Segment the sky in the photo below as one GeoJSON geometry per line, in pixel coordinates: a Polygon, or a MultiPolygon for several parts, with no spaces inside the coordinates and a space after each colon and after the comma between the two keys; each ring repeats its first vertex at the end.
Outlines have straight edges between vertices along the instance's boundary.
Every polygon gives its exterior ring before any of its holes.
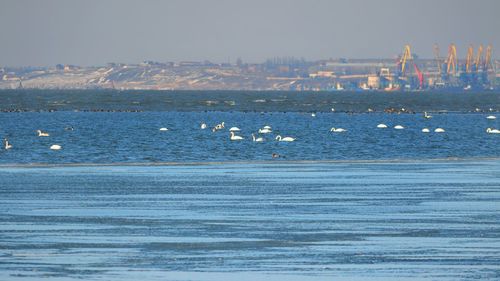
{"type": "Polygon", "coordinates": [[[490,44],[500,49],[500,0],[274,0],[35,0],[0,0],[0,66],[52,66],[56,64],[103,65],[109,62],[137,63],[147,60],[160,61],[209,60],[213,62],[235,62],[238,57],[245,62],[262,62],[269,58],[280,56],[303,57],[308,60],[335,58],[392,58],[402,51],[405,44],[411,44],[413,53],[429,58],[433,57],[433,44],[439,44],[442,56],[451,42],[457,44],[459,57],[465,57],[466,49],[469,45],[490,44]]]}

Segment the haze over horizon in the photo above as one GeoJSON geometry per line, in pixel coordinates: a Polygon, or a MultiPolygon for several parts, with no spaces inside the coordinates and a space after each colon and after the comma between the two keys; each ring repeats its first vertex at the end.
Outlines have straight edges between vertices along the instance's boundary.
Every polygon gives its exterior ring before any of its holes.
{"type": "Polygon", "coordinates": [[[500,38],[496,29],[500,24],[500,1],[494,0],[471,1],[463,0],[418,1],[400,0],[349,0],[335,1],[319,0],[307,1],[291,0],[255,1],[233,0],[189,0],[153,1],[110,0],[106,1],[88,0],[65,1],[61,0],[0,0],[0,66],[50,66],[60,63],[86,66],[93,65],[102,65],[108,62],[136,63],[146,60],[160,61],[205,60],[216,62],[235,62],[238,57],[247,62],[262,62],[271,57],[286,56],[304,57],[309,60],[333,58],[392,58],[402,51],[404,44],[410,43],[414,53],[427,58],[433,57],[433,44],[438,42],[443,57],[450,42],[457,44],[459,57],[464,58],[468,45],[492,44],[495,58],[495,48],[500,48],[500,38]]]}

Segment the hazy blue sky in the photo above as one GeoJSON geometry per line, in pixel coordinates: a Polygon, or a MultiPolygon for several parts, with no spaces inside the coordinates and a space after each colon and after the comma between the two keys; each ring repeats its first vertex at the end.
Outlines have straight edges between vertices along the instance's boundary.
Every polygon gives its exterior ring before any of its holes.
{"type": "Polygon", "coordinates": [[[85,65],[101,65],[107,62],[120,62],[133,63],[145,60],[168,61],[192,60],[235,61],[237,57],[250,62],[260,62],[272,56],[293,56],[313,59],[346,57],[355,58],[393,57],[400,52],[406,42],[413,46],[413,51],[423,57],[432,57],[432,46],[436,41],[444,54],[450,41],[457,44],[460,57],[464,57],[466,47],[470,44],[491,44],[500,49],[500,0],[261,0],[173,0],[169,1],[135,0],[0,0],[0,66],[51,65],[58,63],[85,65]]]}

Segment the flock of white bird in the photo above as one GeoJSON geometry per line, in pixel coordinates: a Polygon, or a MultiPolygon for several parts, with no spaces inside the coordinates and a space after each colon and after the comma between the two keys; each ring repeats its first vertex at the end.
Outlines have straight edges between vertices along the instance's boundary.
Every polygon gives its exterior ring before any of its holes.
{"type": "MultiPolygon", "coordinates": [[[[230,140],[233,141],[239,141],[244,140],[244,137],[237,135],[236,134],[236,133],[241,131],[241,129],[237,127],[232,127],[229,129],[230,135],[230,140]]],[[[295,141],[295,138],[291,137],[283,137],[280,135],[278,135],[274,138],[278,141],[285,142],[291,142],[295,141]]],[[[267,125],[257,131],[260,134],[267,134],[272,133],[272,127],[267,125]]],[[[212,132],[216,132],[225,128],[225,122],[223,122],[213,127],[212,132]]],[[[260,136],[256,137],[254,133],[252,133],[252,141],[257,142],[264,142],[264,138],[260,136]]],[[[202,129],[206,129],[207,125],[203,122],[200,127],[202,129]]]]}
{"type": "MultiPolygon", "coordinates": [[[[229,129],[230,135],[230,141],[240,141],[245,138],[235,133],[242,131],[237,127],[232,127],[229,129]]],[[[292,142],[296,140],[296,138],[288,136],[284,137],[278,134],[275,138],[276,141],[283,142],[292,142]]],[[[271,126],[266,125],[258,130],[258,134],[269,134],[273,132],[271,126]]],[[[223,122],[214,126],[212,129],[213,132],[216,132],[225,128],[225,123],[223,122]]],[[[264,142],[265,139],[261,136],[257,136],[252,132],[252,142],[264,142]]],[[[348,131],[343,128],[337,128],[333,127],[329,130],[334,133],[342,133],[348,131]]],[[[4,140],[4,149],[6,150],[11,149],[13,146],[6,137],[4,140]]],[[[488,128],[487,127],[486,132],[490,134],[500,134],[500,129],[488,128]]],[[[38,137],[48,137],[51,135],[49,133],[38,130],[36,130],[38,137]]],[[[61,150],[62,146],[58,144],[54,144],[49,147],[49,149],[54,150],[61,150]]],[[[382,123],[375,126],[380,129],[385,129],[389,127],[385,124],[382,123]]],[[[444,133],[445,129],[441,128],[437,128],[433,130],[436,133],[444,133]]],[[[397,130],[401,130],[406,129],[401,125],[395,125],[393,128],[397,130]]],[[[432,131],[428,128],[423,128],[421,132],[425,133],[429,133],[432,131]]],[[[424,113],[424,119],[429,119],[433,117],[425,112],[424,113]]],[[[207,124],[203,123],[199,127],[204,130],[208,128],[207,124]]],[[[489,120],[494,120],[497,118],[492,115],[485,117],[489,120]]],[[[169,128],[163,127],[158,130],[161,131],[169,131],[169,128]]],[[[66,130],[73,130],[73,127],[67,127],[66,130]]],[[[314,113],[310,115],[314,117],[316,116],[314,113]]]]}
{"type": "MultiPolygon", "coordinates": [[[[7,150],[13,148],[13,146],[6,137],[4,140],[4,149],[7,150]]],[[[49,137],[50,135],[49,133],[41,131],[42,130],[37,130],[36,132],[39,138],[40,137],[49,137]]],[[[61,150],[62,148],[62,146],[58,144],[54,144],[50,146],[49,149],[54,150],[61,150]]],[[[72,131],[72,126],[71,129],[72,131]]]]}
{"type": "MultiPolygon", "coordinates": [[[[241,129],[237,127],[232,127],[229,129],[230,135],[230,141],[240,141],[246,138],[235,134],[241,131],[241,129]]],[[[285,142],[292,142],[296,140],[295,138],[291,137],[282,137],[281,135],[277,135],[274,140],[285,142]]],[[[257,131],[260,134],[267,134],[272,133],[272,128],[269,126],[265,126],[257,131]]],[[[225,121],[214,126],[212,130],[214,132],[225,129],[225,121]]],[[[339,128],[331,127],[330,132],[336,133],[340,133],[347,132],[347,130],[343,128],[339,128]]],[[[257,142],[263,142],[264,138],[260,136],[256,136],[253,132],[252,135],[252,141],[257,142]]],[[[485,132],[492,134],[500,134],[500,130],[491,128],[487,128],[485,132]]],[[[446,133],[445,129],[439,127],[434,129],[434,133],[446,133]]],[[[385,124],[382,123],[377,125],[377,128],[382,129],[390,128],[385,124]]],[[[397,130],[402,130],[406,128],[401,125],[395,125],[393,128],[397,130]]],[[[424,119],[430,119],[433,117],[426,112],[424,112],[424,119]]],[[[429,133],[432,131],[428,128],[423,128],[421,132],[425,133],[429,133]]],[[[207,129],[208,127],[206,123],[202,123],[200,127],[202,129],[207,129]]],[[[494,120],[497,118],[492,115],[485,117],[489,120],[494,120]]],[[[160,131],[167,131],[167,128],[160,128],[160,131]]],[[[316,117],[316,113],[312,113],[311,116],[316,117]]]]}

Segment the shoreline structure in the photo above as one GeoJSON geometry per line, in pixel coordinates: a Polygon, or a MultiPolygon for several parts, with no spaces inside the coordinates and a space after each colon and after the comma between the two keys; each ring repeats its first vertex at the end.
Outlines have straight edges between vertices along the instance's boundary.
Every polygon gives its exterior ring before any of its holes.
{"type": "Polygon", "coordinates": [[[405,45],[401,53],[397,55],[397,59],[349,59],[345,58],[307,61],[303,58],[285,57],[276,57],[261,63],[246,63],[239,58],[235,64],[227,63],[215,63],[208,61],[192,61],[170,62],[145,61],[133,64],[119,63],[110,63],[100,66],[81,66],[65,64],[58,64],[54,66],[0,67],[0,89],[24,88],[29,89],[108,89],[131,90],[257,90],[314,91],[424,91],[443,90],[466,91],[499,89],[500,83],[500,61],[493,56],[492,46],[485,46],[485,56],[478,49],[477,57],[473,57],[473,50],[469,48],[469,57],[465,59],[457,56],[455,44],[451,44],[449,53],[446,59],[436,54],[437,58],[419,58],[413,55],[411,45],[405,45]]]}

